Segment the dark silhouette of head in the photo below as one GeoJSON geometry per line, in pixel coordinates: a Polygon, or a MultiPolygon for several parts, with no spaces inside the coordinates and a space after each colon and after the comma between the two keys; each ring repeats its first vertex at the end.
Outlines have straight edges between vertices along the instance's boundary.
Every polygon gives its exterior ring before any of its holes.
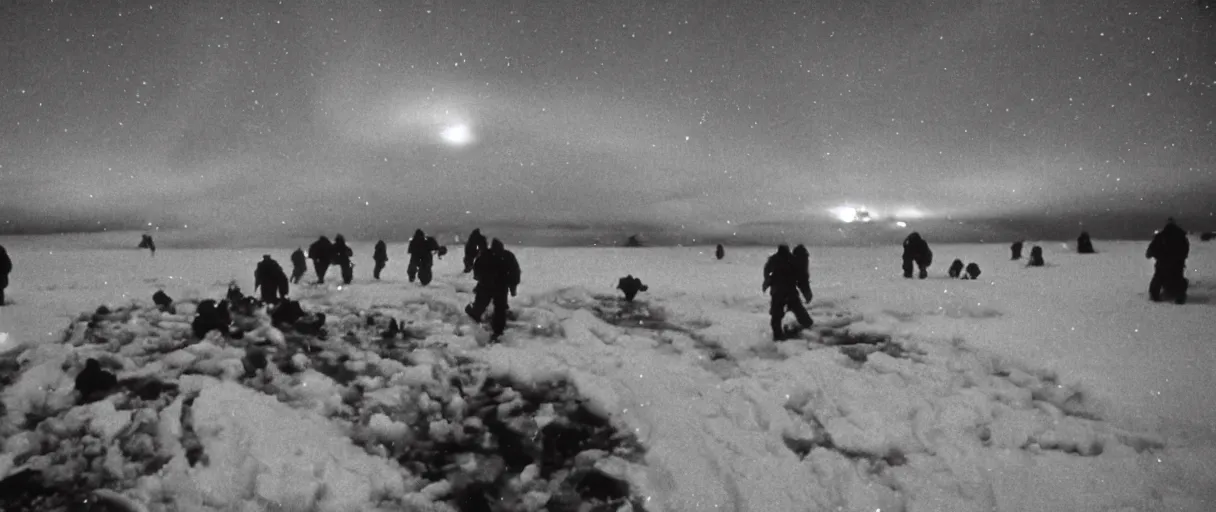
{"type": "Polygon", "coordinates": [[[786,244],[781,244],[778,246],[777,253],[779,255],[786,256],[791,254],[790,251],[790,247],[786,244]]]}
{"type": "Polygon", "coordinates": [[[413,236],[414,239],[418,239],[420,240],[425,239],[425,233],[420,229],[416,229],[413,236]]]}
{"type": "Polygon", "coordinates": [[[345,244],[345,239],[343,235],[338,233],[335,237],[334,242],[338,244],[345,244]]]}
{"type": "Polygon", "coordinates": [[[492,251],[499,252],[503,251],[505,248],[503,243],[498,239],[494,238],[491,243],[490,248],[492,251]]]}
{"type": "Polygon", "coordinates": [[[329,244],[330,243],[328,238],[325,236],[323,235],[318,238],[318,242],[323,242],[321,243],[329,244]]]}
{"type": "Polygon", "coordinates": [[[90,358],[86,362],[85,369],[91,371],[96,371],[100,370],[100,365],[98,360],[90,358]]]}
{"type": "Polygon", "coordinates": [[[804,257],[809,256],[809,252],[803,244],[798,244],[793,250],[793,255],[800,257],[804,257]]]}
{"type": "Polygon", "coordinates": [[[912,232],[912,233],[908,235],[907,239],[910,240],[916,241],[917,240],[921,240],[922,238],[919,232],[912,232]]]}
{"type": "Polygon", "coordinates": [[[475,228],[472,232],[472,235],[480,235],[481,233],[479,228],[475,228]]]}

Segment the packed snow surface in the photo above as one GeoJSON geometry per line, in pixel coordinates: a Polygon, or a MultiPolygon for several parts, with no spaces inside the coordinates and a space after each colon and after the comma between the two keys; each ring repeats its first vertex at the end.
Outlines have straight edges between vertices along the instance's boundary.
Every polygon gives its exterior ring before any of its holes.
{"type": "Polygon", "coordinates": [[[94,469],[87,485],[112,489],[154,510],[227,510],[276,510],[473,509],[454,495],[479,478],[496,478],[519,510],[566,510],[571,497],[590,500],[589,473],[606,482],[628,482],[629,501],[603,496],[612,509],[662,511],[895,510],[916,511],[1216,511],[1216,348],[1212,340],[1216,287],[1213,246],[1194,242],[1188,268],[1192,294],[1189,304],[1150,303],[1145,295],[1153,264],[1142,257],[1146,242],[1095,242],[1098,254],[1082,255],[1059,243],[1042,243],[1048,267],[1031,268],[1010,259],[1006,245],[934,245],[935,264],[926,280],[901,278],[898,247],[810,249],[815,327],[789,342],[769,341],[766,295],[759,288],[767,248],[730,248],[720,262],[709,248],[574,249],[514,248],[524,273],[506,338],[496,345],[462,313],[474,281],[460,271],[459,250],[436,262],[436,281],[426,288],[406,281],[404,246],[390,246],[384,281],[371,280],[371,243],[356,245],[356,281],[343,287],[332,268],[326,285],[293,285],[291,294],[310,312],[326,313],[327,340],[269,328],[264,314],[247,320],[245,339],[231,340],[214,331],[201,341],[188,333],[194,303],[221,298],[230,280],[252,292],[252,267],[268,252],[288,268],[290,248],[247,250],[85,250],[38,238],[1,241],[15,261],[8,305],[0,309],[0,342],[17,368],[1,368],[5,411],[0,476],[34,466],[52,476],[83,464],[94,469]],[[82,406],[73,402],[72,379],[87,357],[97,357],[120,377],[164,380],[170,389],[159,394],[131,392],[82,406]],[[650,286],[633,304],[623,303],[612,287],[628,273],[650,286]],[[984,273],[975,281],[947,279],[944,268],[955,258],[978,263],[984,273]],[[589,440],[570,447],[529,445],[526,439],[543,439],[578,430],[589,440]],[[182,304],[176,316],[155,311],[149,297],[160,288],[182,304]],[[408,324],[388,346],[376,336],[390,318],[408,324]],[[443,442],[471,450],[457,460],[437,460],[443,442]],[[252,353],[265,351],[271,361],[264,370],[250,370],[252,353]],[[81,448],[54,448],[49,439],[78,440],[81,448]],[[102,303],[114,311],[85,325],[102,303]]]}

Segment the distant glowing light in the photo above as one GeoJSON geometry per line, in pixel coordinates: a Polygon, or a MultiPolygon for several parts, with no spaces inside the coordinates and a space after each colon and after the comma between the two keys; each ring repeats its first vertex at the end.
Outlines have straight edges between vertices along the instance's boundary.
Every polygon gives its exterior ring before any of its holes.
{"type": "Polygon", "coordinates": [[[896,224],[897,226],[902,228],[907,227],[907,223],[903,221],[897,221],[896,224]]]}
{"type": "Polygon", "coordinates": [[[472,131],[468,125],[462,123],[452,125],[444,129],[440,135],[442,139],[450,145],[459,146],[467,144],[473,140],[472,131]]]}
{"type": "Polygon", "coordinates": [[[858,207],[841,206],[830,210],[835,217],[839,220],[846,223],[861,222],[870,222],[874,220],[873,216],[870,213],[864,206],[858,207]]]}
{"type": "Polygon", "coordinates": [[[897,210],[894,216],[903,219],[920,219],[925,217],[925,213],[917,208],[908,207],[897,210]]]}

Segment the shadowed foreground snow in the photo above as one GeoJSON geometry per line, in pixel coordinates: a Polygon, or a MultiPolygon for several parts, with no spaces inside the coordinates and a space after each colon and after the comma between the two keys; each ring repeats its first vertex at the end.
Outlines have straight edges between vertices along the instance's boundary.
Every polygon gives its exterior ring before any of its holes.
{"type": "Polygon", "coordinates": [[[1005,245],[934,246],[936,264],[927,280],[904,280],[899,274],[899,248],[812,249],[813,329],[795,342],[768,342],[766,296],[760,292],[761,266],[770,249],[730,249],[721,262],[707,249],[515,249],[524,273],[505,343],[485,347],[485,332],[462,315],[474,282],[461,271],[457,251],[436,263],[436,281],[426,289],[406,282],[404,246],[392,246],[385,281],[371,281],[371,244],[356,245],[356,281],[351,285],[299,286],[290,293],[309,311],[327,313],[327,340],[270,329],[264,317],[247,319],[245,339],[192,340],[187,325],[196,300],[220,297],[230,279],[252,292],[253,265],[268,251],[286,266],[290,250],[158,250],[41,250],[27,241],[2,241],[14,259],[10,305],[0,309],[0,328],[9,343],[54,341],[20,355],[21,378],[5,382],[0,476],[25,466],[96,465],[97,482],[162,511],[170,494],[183,509],[218,510],[240,500],[258,510],[316,505],[323,510],[370,510],[375,506],[470,510],[468,479],[498,479],[493,495],[509,494],[517,510],[567,510],[572,497],[591,500],[590,473],[606,482],[627,481],[630,499],[601,496],[613,508],[665,511],[891,510],[926,511],[1136,511],[1216,509],[1216,347],[1210,342],[1216,296],[1212,246],[1195,242],[1189,264],[1193,301],[1185,306],[1149,303],[1145,292],[1152,265],[1143,258],[1144,243],[1094,241],[1099,253],[1079,256],[1060,244],[1043,244],[1048,268],[1030,268],[1009,260],[1005,245]],[[156,377],[177,386],[153,398],[118,396],[87,406],[71,407],[72,379],[87,357],[102,355],[121,378],[156,377]],[[436,447],[451,442],[474,451],[479,428],[489,429],[489,452],[456,460],[435,460],[436,447]],[[622,304],[613,292],[617,278],[630,272],[650,286],[633,305],[622,304]],[[953,258],[977,262],[984,272],[976,282],[945,279],[945,268],[953,258]],[[150,296],[160,288],[183,304],[176,317],[152,310],[150,296]],[[105,303],[119,315],[75,324],[65,345],[60,330],[105,303]],[[578,444],[561,449],[552,440],[575,437],[546,425],[598,425],[584,428],[578,444]],[[377,337],[390,318],[409,322],[406,335],[387,343],[377,337]],[[264,371],[247,368],[254,352],[268,354],[264,371]],[[48,439],[80,440],[80,449],[57,447],[48,439]],[[29,434],[31,418],[47,424],[29,434]]]}

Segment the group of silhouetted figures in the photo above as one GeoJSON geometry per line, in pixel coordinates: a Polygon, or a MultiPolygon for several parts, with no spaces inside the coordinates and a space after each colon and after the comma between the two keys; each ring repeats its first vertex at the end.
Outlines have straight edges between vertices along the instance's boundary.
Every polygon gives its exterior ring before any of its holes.
{"type": "MultiPolygon", "coordinates": [[[[467,239],[463,261],[463,273],[472,272],[476,283],[473,301],[465,307],[465,313],[479,323],[488,307],[493,306],[491,325],[495,339],[505,331],[509,309],[508,296],[516,295],[521,276],[520,266],[514,254],[497,238],[488,243],[478,228],[467,239]]],[[[791,249],[782,243],[764,265],[762,290],[770,293],[770,322],[774,340],[783,340],[814,324],[804,304],[809,304],[813,297],[809,282],[809,253],[803,244],[791,249]],[[798,325],[786,330],[783,321],[786,312],[793,312],[798,325]]],[[[1186,302],[1189,283],[1184,274],[1190,246],[1186,233],[1172,218],[1154,236],[1144,256],[1155,261],[1155,270],[1149,285],[1149,296],[1154,302],[1171,298],[1180,305],[1186,302]]],[[[262,302],[279,306],[274,313],[295,322],[302,315],[296,302],[287,300],[289,282],[298,283],[306,272],[306,255],[301,247],[291,254],[293,269],[290,279],[271,255],[264,255],[255,270],[255,292],[260,290],[262,302]]],[[[344,284],[353,280],[353,252],[340,233],[332,243],[323,235],[309,247],[307,258],[312,260],[318,283],[322,283],[330,265],[339,266],[344,284]]],[[[446,255],[446,248],[418,229],[408,244],[409,263],[406,271],[411,283],[417,280],[423,287],[431,283],[434,258],[446,255]]],[[[933,261],[933,252],[920,233],[913,232],[903,242],[902,267],[904,278],[912,278],[914,270],[924,280],[933,261]]],[[[649,288],[639,278],[629,275],[620,279],[617,286],[628,302],[649,288]]],[[[951,278],[976,279],[981,273],[979,265],[955,259],[947,272],[951,278]]],[[[0,246],[0,305],[4,304],[4,293],[13,264],[4,248],[0,246]]],[[[379,279],[388,260],[386,244],[381,239],[374,248],[374,278],[379,279]]],[[[1077,252],[1085,254],[1095,253],[1089,234],[1084,231],[1078,239],[1077,252]]],[[[1027,266],[1040,267],[1045,265],[1041,247],[1033,246],[1027,266]]],[[[153,299],[161,309],[172,308],[172,301],[161,291],[153,299]]],[[[199,317],[206,321],[195,327],[205,332],[224,320],[199,317]]],[[[1023,241],[1011,245],[1012,260],[1021,260],[1023,241]]],[[[232,301],[252,299],[229,290],[232,301]]],[[[715,255],[720,261],[725,255],[724,247],[717,245],[715,255]]]]}
{"type": "MultiPolygon", "coordinates": [[[[466,314],[478,321],[492,303],[494,309],[490,325],[496,335],[501,335],[505,327],[509,306],[507,297],[516,295],[521,273],[517,259],[497,238],[489,243],[479,229],[474,229],[465,246],[463,273],[472,273],[478,284],[474,289],[475,299],[465,309],[466,314]]],[[[293,269],[290,279],[279,264],[269,255],[265,255],[255,270],[255,291],[260,290],[262,302],[274,304],[287,298],[290,283],[299,283],[307,270],[307,261],[311,259],[318,284],[323,284],[330,265],[339,267],[343,284],[349,284],[353,281],[354,252],[347,244],[343,235],[339,234],[331,241],[323,235],[310,245],[306,256],[302,247],[291,254],[293,269]]],[[[407,275],[410,282],[426,286],[432,282],[434,260],[447,254],[447,248],[419,228],[407,245],[408,262],[407,275]]],[[[380,240],[375,245],[372,258],[374,262],[373,277],[378,281],[389,260],[386,242],[380,240]]]]}

